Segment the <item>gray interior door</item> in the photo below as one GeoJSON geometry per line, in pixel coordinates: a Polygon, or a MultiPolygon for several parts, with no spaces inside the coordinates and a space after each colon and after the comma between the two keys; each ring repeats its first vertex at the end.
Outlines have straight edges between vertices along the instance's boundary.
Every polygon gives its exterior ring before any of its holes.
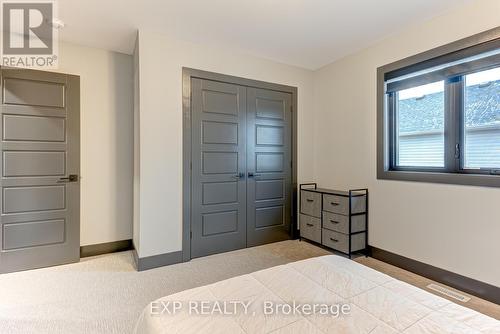
{"type": "Polygon", "coordinates": [[[242,248],[246,247],[246,181],[244,176],[246,171],[246,88],[241,86],[200,79],[192,79],[192,189],[191,258],[242,248]]]}
{"type": "Polygon", "coordinates": [[[291,94],[268,90],[253,88],[248,88],[247,95],[247,195],[247,247],[289,239],[290,235],[291,213],[291,137],[291,94]]]}
{"type": "Polygon", "coordinates": [[[79,94],[79,78],[75,76],[30,70],[1,69],[2,98],[1,111],[2,123],[0,149],[2,153],[0,193],[1,212],[0,221],[0,273],[10,272],[79,261],[80,234],[79,213],[80,187],[77,179],[80,167],[79,94]]]}

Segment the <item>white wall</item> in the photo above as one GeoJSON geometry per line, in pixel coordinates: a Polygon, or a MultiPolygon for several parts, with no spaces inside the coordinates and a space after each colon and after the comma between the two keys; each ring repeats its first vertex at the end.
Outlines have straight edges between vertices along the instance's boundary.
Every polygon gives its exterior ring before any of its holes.
{"type": "Polygon", "coordinates": [[[500,232],[500,189],[376,180],[376,68],[383,65],[480,32],[500,25],[500,0],[481,0],[393,36],[368,49],[331,64],[317,71],[314,76],[315,126],[315,173],[317,181],[325,186],[346,188],[368,186],[371,192],[370,209],[370,245],[383,249],[488,283],[500,286],[500,253],[498,248],[500,232]]]}
{"type": "Polygon", "coordinates": [[[98,49],[62,43],[59,49],[59,72],[80,75],[81,89],[81,245],[89,245],[128,239],[132,239],[132,206],[133,202],[132,191],[133,167],[133,65],[131,56],[98,49]]]}
{"type": "Polygon", "coordinates": [[[299,180],[309,180],[313,178],[313,157],[311,148],[313,144],[312,97],[312,72],[243,54],[174,40],[164,35],[139,31],[140,99],[140,225],[139,256],[144,257],[182,250],[182,70],[183,66],[253,79],[289,85],[298,87],[299,126],[298,131],[298,166],[299,180]]]}
{"type": "Polygon", "coordinates": [[[500,285],[500,266],[492,265],[500,262],[500,255],[497,244],[500,233],[500,193],[499,189],[376,180],[376,68],[380,66],[403,58],[497,26],[500,22],[500,3],[496,0],[480,0],[384,40],[372,47],[313,72],[226,50],[178,41],[164,35],[143,31],[139,32],[140,49],[136,57],[140,82],[137,137],[139,152],[136,156],[136,175],[138,194],[136,204],[140,231],[134,239],[140,258],[182,250],[182,66],[189,67],[243,77],[295,86],[299,87],[299,181],[315,180],[326,186],[343,188],[369,186],[371,192],[370,239],[371,245],[495,285],[500,285]]]}

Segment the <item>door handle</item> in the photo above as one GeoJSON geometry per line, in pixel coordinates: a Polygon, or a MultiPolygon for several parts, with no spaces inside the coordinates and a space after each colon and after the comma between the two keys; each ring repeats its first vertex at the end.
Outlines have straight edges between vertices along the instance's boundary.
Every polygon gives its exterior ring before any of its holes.
{"type": "Polygon", "coordinates": [[[63,183],[78,182],[79,176],[75,174],[72,174],[67,177],[61,178],[56,182],[60,183],[63,183]]]}
{"type": "Polygon", "coordinates": [[[250,178],[255,177],[259,177],[262,175],[260,174],[255,174],[252,172],[248,172],[248,177],[250,178]]]}
{"type": "Polygon", "coordinates": [[[234,179],[239,179],[243,178],[245,174],[244,173],[240,173],[231,177],[234,179]]]}

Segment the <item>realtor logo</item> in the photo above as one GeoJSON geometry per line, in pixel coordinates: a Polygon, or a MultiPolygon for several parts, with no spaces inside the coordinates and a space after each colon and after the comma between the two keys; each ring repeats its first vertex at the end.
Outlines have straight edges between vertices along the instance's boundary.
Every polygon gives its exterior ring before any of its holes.
{"type": "Polygon", "coordinates": [[[2,15],[2,64],[4,66],[34,68],[53,68],[57,66],[57,30],[53,27],[55,7],[54,1],[29,1],[1,1],[2,15]]]}

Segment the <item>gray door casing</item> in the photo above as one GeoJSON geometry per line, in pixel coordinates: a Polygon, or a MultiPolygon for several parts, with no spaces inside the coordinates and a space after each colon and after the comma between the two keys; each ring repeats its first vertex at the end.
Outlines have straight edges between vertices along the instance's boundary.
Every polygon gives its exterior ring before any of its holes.
{"type": "Polygon", "coordinates": [[[183,180],[183,261],[188,261],[192,258],[235,249],[288,239],[295,236],[296,226],[296,200],[295,193],[297,176],[296,165],[296,114],[297,88],[185,68],[183,72],[183,153],[184,157],[183,180]],[[216,154],[208,160],[208,166],[202,161],[206,152],[216,154]],[[203,167],[209,172],[215,171],[209,168],[214,161],[216,173],[203,175],[203,167]],[[212,225],[203,227],[203,219],[212,225]],[[219,111],[210,112],[211,105],[219,111]]]}
{"type": "Polygon", "coordinates": [[[0,220],[0,273],[11,272],[44,267],[79,261],[80,235],[80,182],[67,182],[66,178],[71,174],[80,175],[80,85],[78,76],[31,70],[1,68],[2,99],[1,110],[2,123],[0,147],[2,154],[2,162],[0,166],[0,203],[1,207],[0,220]]]}

